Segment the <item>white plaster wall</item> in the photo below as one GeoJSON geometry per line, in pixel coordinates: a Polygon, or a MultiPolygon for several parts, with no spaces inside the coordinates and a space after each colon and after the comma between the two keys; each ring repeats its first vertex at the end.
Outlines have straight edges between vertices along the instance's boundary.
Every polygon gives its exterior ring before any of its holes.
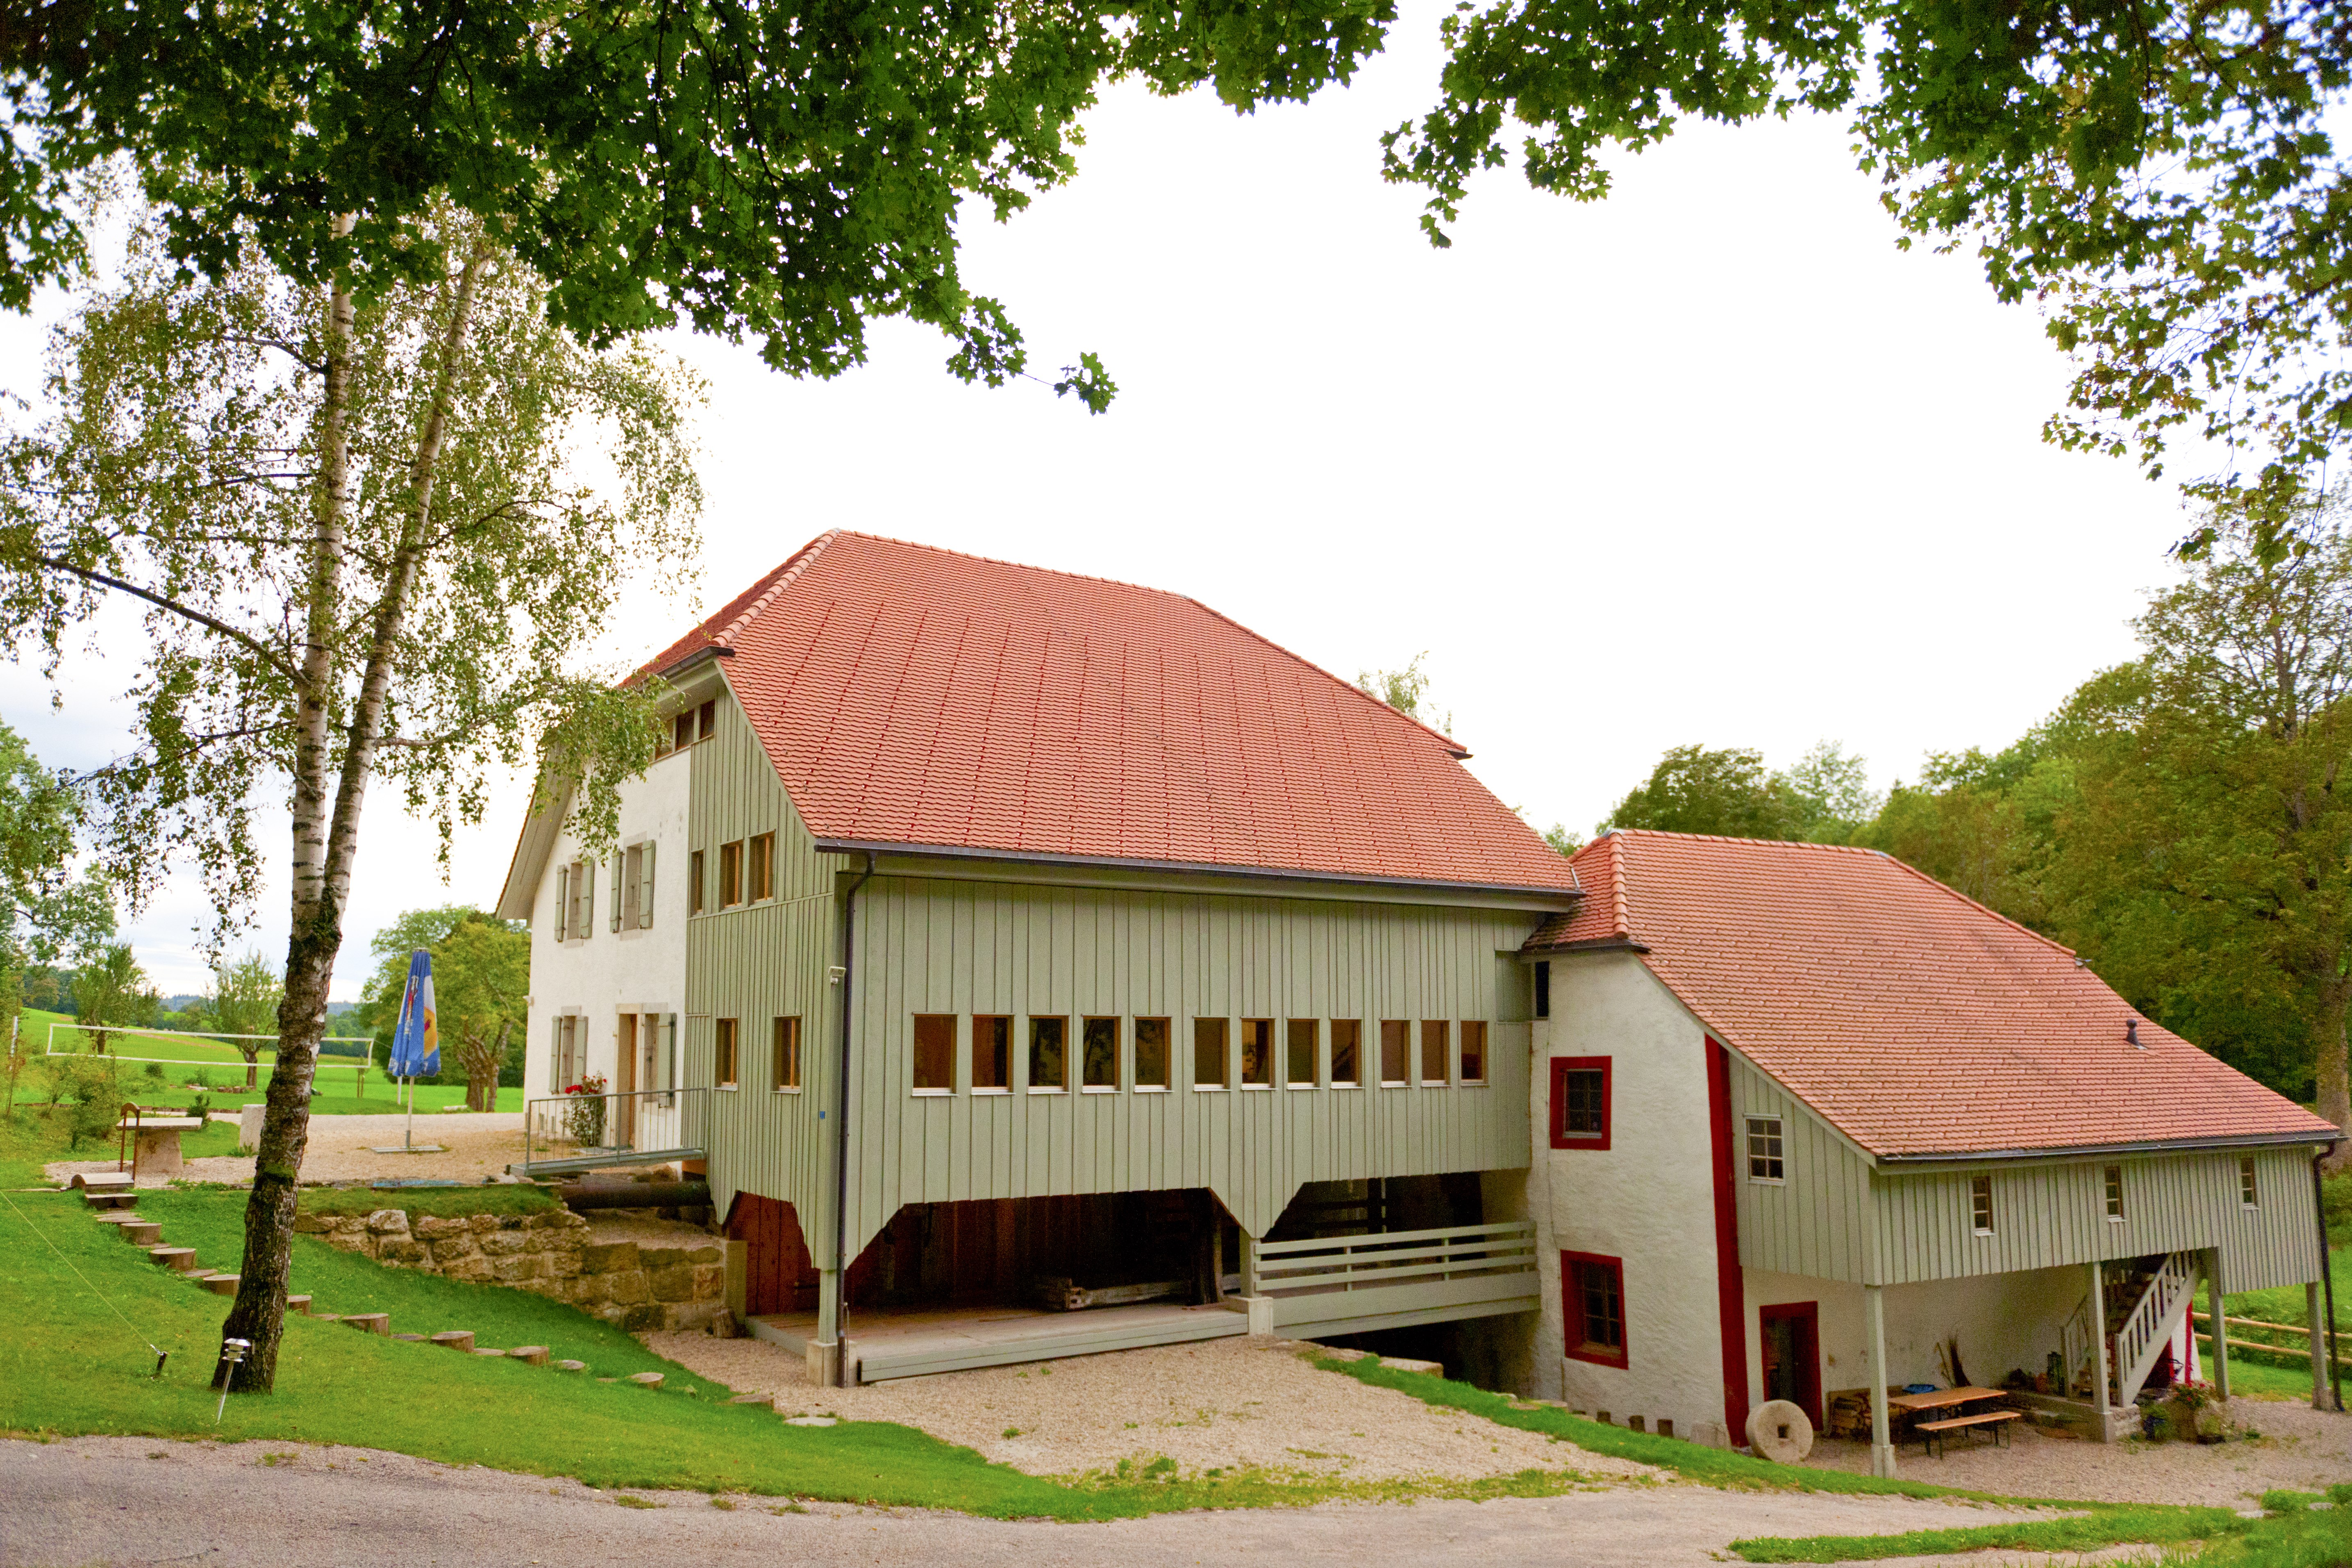
{"type": "MultiPolygon", "coordinates": [[[[2090,1285],[2086,1267],[2063,1267],[1885,1288],[1888,1386],[1897,1389],[1911,1383],[1947,1383],[1936,1352],[1939,1342],[1957,1337],[1966,1374],[1979,1385],[1998,1385],[2013,1368],[2032,1373],[2042,1370],[2047,1354],[2059,1347],[2060,1330],[2090,1285]]],[[[1864,1288],[1860,1285],[1748,1269],[1745,1274],[1749,1386],[1753,1402],[1762,1400],[1760,1310],[1763,1306],[1808,1301],[1818,1302],[1822,1395],[1870,1384],[1864,1288]]]]}
{"type": "Polygon", "coordinates": [[[530,921],[532,942],[527,1092],[535,1097],[559,1093],[563,1086],[553,1083],[553,1018],[571,1011],[584,1017],[586,1070],[616,1083],[618,1015],[625,1011],[673,1013],[684,1016],[688,867],[688,815],[691,767],[689,751],[678,751],[652,763],[646,774],[620,786],[619,844],[655,844],[655,919],[651,926],[612,931],[610,917],[614,869],[610,856],[596,874],[596,913],[587,939],[557,942],[557,871],[580,857],[576,839],[569,829],[561,834],[533,892],[530,921]]]}
{"type": "Polygon", "coordinates": [[[1551,1018],[1535,1021],[1529,1108],[1535,1163],[1528,1176],[1528,1208],[1536,1221],[1543,1301],[1533,1357],[1534,1392],[1586,1410],[1606,1410],[1619,1425],[1631,1415],[1672,1419],[1679,1435],[1725,1418],[1704,1028],[1632,953],[1598,952],[1552,960],[1551,1018]],[[1559,1256],[1564,1249],[1615,1256],[1623,1259],[1628,1366],[1620,1370],[1565,1357],[1559,1256]],[[1549,1126],[1550,1058],[1612,1057],[1612,1146],[1607,1150],[1550,1150],[1549,1126]]]}

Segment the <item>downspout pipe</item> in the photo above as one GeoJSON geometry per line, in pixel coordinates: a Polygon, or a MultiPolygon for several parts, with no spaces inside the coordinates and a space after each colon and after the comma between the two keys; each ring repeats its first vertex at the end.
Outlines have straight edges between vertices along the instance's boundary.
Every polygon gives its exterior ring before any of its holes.
{"type": "Polygon", "coordinates": [[[846,1279],[849,1260],[846,1256],[848,1161],[853,972],[856,903],[858,892],[876,872],[877,853],[868,850],[865,869],[848,890],[844,906],[840,984],[840,1051],[835,1110],[835,1121],[834,1173],[835,1282],[835,1386],[848,1387],[846,1279]]]}
{"type": "Polygon", "coordinates": [[[2332,1402],[2335,1411],[2341,1414],[2344,1410],[2331,1256],[2324,1201],[2323,1160],[2338,1146],[2332,1143],[2325,1150],[2315,1152],[2310,1162],[2322,1289],[2322,1305],[2326,1314],[2326,1351],[2332,1402]]]}

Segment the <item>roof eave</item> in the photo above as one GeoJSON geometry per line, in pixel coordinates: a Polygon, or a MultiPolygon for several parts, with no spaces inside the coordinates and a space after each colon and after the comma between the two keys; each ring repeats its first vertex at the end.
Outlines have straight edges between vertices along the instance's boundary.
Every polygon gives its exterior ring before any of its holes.
{"type": "Polygon", "coordinates": [[[2221,1134],[2198,1138],[2146,1140],[2059,1146],[1895,1153],[1874,1152],[1872,1158],[1879,1166],[1909,1168],[1934,1164],[1953,1165],[1988,1163],[2080,1158],[2095,1155],[2199,1152],[2218,1149],[2334,1144],[2345,1136],[2332,1128],[2325,1132],[2314,1130],[2293,1132],[2221,1134]]]}
{"type": "Polygon", "coordinates": [[[1480,893],[1560,900],[1563,910],[1583,896],[1577,889],[1539,884],[1516,884],[1378,876],[1300,868],[1162,860],[1139,858],[1085,856],[977,847],[816,837],[814,847],[824,853],[893,855],[906,858],[972,860],[1078,869],[1104,869],[1418,889],[1435,892],[1480,893]]]}
{"type": "Polygon", "coordinates": [[[1650,947],[1622,933],[1613,933],[1608,936],[1584,939],[1568,942],[1524,946],[1521,951],[1522,957],[1539,958],[1556,955],[1606,952],[1627,952],[1647,954],[1650,947]]]}

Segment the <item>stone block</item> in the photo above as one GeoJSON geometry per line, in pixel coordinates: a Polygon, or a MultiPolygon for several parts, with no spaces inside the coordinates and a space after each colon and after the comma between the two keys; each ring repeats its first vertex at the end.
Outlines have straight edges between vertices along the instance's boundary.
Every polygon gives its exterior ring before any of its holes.
{"type": "Polygon", "coordinates": [[[331,1233],[336,1229],[339,1216],[308,1214],[298,1215],[294,1228],[298,1234],[321,1235],[331,1233]]]}
{"type": "Polygon", "coordinates": [[[668,1326],[667,1311],[661,1304],[647,1302],[619,1307],[617,1318],[613,1320],[626,1331],[636,1332],[660,1330],[668,1326]]]}
{"type": "Polygon", "coordinates": [[[477,1256],[455,1258],[440,1268],[439,1272],[444,1278],[455,1280],[479,1282],[492,1279],[492,1260],[477,1256]]]}
{"type": "Polygon", "coordinates": [[[445,1268],[457,1262],[480,1256],[470,1234],[462,1232],[457,1235],[440,1238],[426,1245],[430,1258],[436,1265],[445,1268]]]}
{"type": "Polygon", "coordinates": [[[562,1299],[585,1308],[592,1308],[607,1300],[608,1277],[600,1275],[582,1275],[564,1282],[562,1299]]]}
{"type": "Polygon", "coordinates": [[[551,1251],[544,1255],[544,1276],[552,1279],[571,1279],[580,1278],[583,1272],[580,1258],[576,1252],[551,1251]]]}
{"type": "Polygon", "coordinates": [[[643,1267],[638,1246],[633,1242],[590,1244],[583,1249],[583,1267],[593,1273],[617,1273],[640,1270],[643,1267]]]}
{"type": "Polygon", "coordinates": [[[1378,1364],[1386,1369],[1443,1376],[1443,1365],[1440,1362],[1404,1357],[1382,1356],[1378,1364]]]}
{"type": "Polygon", "coordinates": [[[387,1208],[372,1212],[365,1219],[366,1229],[374,1235],[408,1234],[410,1226],[407,1215],[404,1210],[387,1208]]]}
{"type": "Polygon", "coordinates": [[[480,1235],[478,1244],[484,1254],[496,1258],[507,1258],[535,1250],[534,1238],[530,1233],[500,1231],[480,1235]]]}
{"type": "Polygon", "coordinates": [[[520,1256],[488,1259],[490,1277],[499,1282],[512,1284],[530,1280],[540,1277],[542,1261],[535,1255],[525,1254],[520,1256]]]}
{"type": "Polygon", "coordinates": [[[474,1350],[475,1336],[472,1331],[441,1331],[430,1336],[431,1342],[436,1346],[467,1352],[474,1350]]]}
{"type": "Polygon", "coordinates": [[[641,1269],[606,1272],[604,1276],[606,1298],[614,1302],[624,1305],[646,1302],[651,1299],[647,1278],[641,1269]]]}
{"type": "Polygon", "coordinates": [[[411,1227],[414,1235],[429,1239],[470,1234],[470,1226],[467,1218],[437,1215],[425,1215],[416,1219],[411,1227]]]}
{"type": "Polygon", "coordinates": [[[692,1287],[691,1299],[697,1301],[719,1301],[724,1299],[726,1284],[726,1270],[722,1262],[696,1264],[692,1268],[692,1287]]]}
{"type": "Polygon", "coordinates": [[[567,1209],[558,1209],[549,1214],[550,1228],[585,1230],[590,1224],[583,1215],[567,1209]]]}
{"type": "Polygon", "coordinates": [[[471,1215],[466,1220],[469,1229],[478,1234],[492,1232],[501,1229],[501,1216],[487,1214],[471,1215]]]}
{"type": "Polygon", "coordinates": [[[646,1273],[648,1292],[654,1300],[665,1302],[682,1302],[694,1300],[694,1270],[689,1265],[649,1270],[646,1273]]]}
{"type": "Polygon", "coordinates": [[[705,1245],[688,1249],[687,1261],[697,1266],[723,1265],[725,1255],[724,1248],[717,1245],[705,1245]]]}
{"type": "Polygon", "coordinates": [[[382,1261],[401,1266],[415,1267],[430,1262],[427,1251],[423,1244],[396,1236],[386,1236],[379,1238],[376,1255],[382,1261]]]}
{"type": "Polygon", "coordinates": [[[359,1235],[341,1234],[329,1234],[320,1237],[328,1245],[339,1250],[362,1255],[372,1255],[370,1238],[362,1233],[359,1235]]]}

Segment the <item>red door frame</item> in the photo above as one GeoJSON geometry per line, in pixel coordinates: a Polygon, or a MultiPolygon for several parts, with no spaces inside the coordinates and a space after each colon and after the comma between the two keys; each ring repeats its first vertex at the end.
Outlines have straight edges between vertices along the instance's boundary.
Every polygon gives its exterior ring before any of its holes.
{"type": "Polygon", "coordinates": [[[1728,1053],[1724,1046],[1709,1037],[1705,1042],[1712,1152],[1715,1232],[1725,1416],[1732,1446],[1746,1447],[1749,1405],[1748,1372],[1745,1332],[1745,1285],[1738,1247],[1728,1053]]]}
{"type": "Polygon", "coordinates": [[[1764,1305],[1759,1307],[1759,1342],[1768,1338],[1767,1325],[1782,1319],[1794,1321],[1798,1326],[1794,1346],[1797,1366],[1797,1403],[1818,1431],[1822,1425],[1822,1391],[1818,1301],[1806,1301],[1764,1305]]]}

